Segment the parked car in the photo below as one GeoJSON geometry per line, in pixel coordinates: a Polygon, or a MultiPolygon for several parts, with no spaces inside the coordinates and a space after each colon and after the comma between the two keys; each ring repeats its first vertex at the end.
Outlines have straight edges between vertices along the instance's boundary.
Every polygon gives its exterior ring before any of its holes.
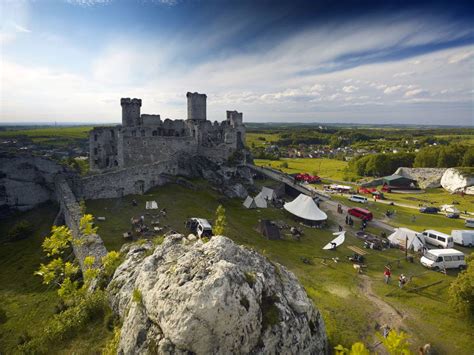
{"type": "Polygon", "coordinates": [[[198,237],[211,237],[212,235],[212,227],[210,223],[205,219],[199,218],[190,218],[190,219],[186,221],[186,226],[191,232],[196,233],[197,233],[198,237]]]}
{"type": "Polygon", "coordinates": [[[454,243],[464,246],[474,247],[474,231],[468,230],[452,230],[451,235],[453,238],[454,243]]]}
{"type": "Polygon", "coordinates": [[[459,213],[451,212],[452,213],[447,213],[446,216],[447,218],[456,219],[460,217],[460,214],[459,213]]]}
{"type": "Polygon", "coordinates": [[[368,199],[366,197],[358,195],[351,195],[349,198],[349,200],[354,202],[361,203],[367,203],[368,201],[368,199]]]}
{"type": "Polygon", "coordinates": [[[424,255],[420,260],[421,264],[426,267],[435,270],[449,269],[456,268],[464,269],[466,266],[465,257],[463,253],[457,250],[453,249],[445,249],[441,250],[437,249],[427,251],[424,255]]]}
{"type": "Polygon", "coordinates": [[[373,218],[373,214],[369,211],[368,210],[356,207],[357,208],[352,208],[348,209],[348,214],[366,221],[371,221],[373,218]]]}
{"type": "Polygon", "coordinates": [[[419,209],[419,212],[424,213],[428,213],[435,214],[439,212],[439,209],[437,207],[433,207],[425,206],[419,209]]]}
{"type": "Polygon", "coordinates": [[[444,233],[433,230],[427,230],[422,232],[422,234],[424,237],[425,242],[438,247],[441,248],[452,248],[454,245],[453,237],[444,233]]]}

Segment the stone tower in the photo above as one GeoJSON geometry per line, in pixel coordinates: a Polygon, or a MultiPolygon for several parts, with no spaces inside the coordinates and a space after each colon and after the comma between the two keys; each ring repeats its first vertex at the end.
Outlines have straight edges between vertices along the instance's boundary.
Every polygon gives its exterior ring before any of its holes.
{"type": "Polygon", "coordinates": [[[188,117],[189,120],[207,120],[206,107],[206,102],[207,96],[204,94],[194,93],[188,92],[186,95],[187,99],[187,103],[188,117]]]}
{"type": "Polygon", "coordinates": [[[140,124],[140,110],[142,102],[140,99],[121,98],[122,114],[122,125],[125,127],[129,127],[136,126],[140,124]]]}

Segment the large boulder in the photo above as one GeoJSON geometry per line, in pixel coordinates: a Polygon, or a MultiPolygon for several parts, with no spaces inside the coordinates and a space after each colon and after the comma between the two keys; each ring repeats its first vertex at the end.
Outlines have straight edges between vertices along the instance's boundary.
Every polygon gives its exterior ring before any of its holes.
{"type": "Polygon", "coordinates": [[[446,170],[441,179],[441,184],[443,188],[451,192],[463,192],[467,194],[474,195],[474,174],[463,171],[457,168],[450,168],[446,170]]]}
{"type": "Polygon", "coordinates": [[[441,187],[441,179],[447,168],[415,168],[399,167],[394,174],[406,177],[417,181],[419,186],[424,189],[427,188],[437,188],[441,187]]]}
{"type": "Polygon", "coordinates": [[[237,245],[225,236],[212,237],[206,244],[201,240],[176,234],[166,237],[163,243],[153,250],[152,243],[127,247],[125,261],[116,271],[108,288],[112,307],[123,319],[119,349],[120,354],[154,353],[199,354],[244,353],[320,354],[327,353],[328,346],[324,323],[320,313],[316,310],[294,275],[282,266],[271,262],[253,250],[237,245]]]}

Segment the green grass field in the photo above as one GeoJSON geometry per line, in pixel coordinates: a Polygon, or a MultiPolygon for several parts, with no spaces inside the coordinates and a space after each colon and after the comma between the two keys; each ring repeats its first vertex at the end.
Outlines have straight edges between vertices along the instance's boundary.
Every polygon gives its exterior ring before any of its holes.
{"type": "Polygon", "coordinates": [[[255,165],[275,168],[290,174],[304,172],[317,175],[323,178],[343,181],[345,174],[345,169],[347,166],[347,162],[333,159],[322,159],[300,158],[284,158],[277,161],[273,160],[255,159],[255,165]],[[282,163],[287,163],[288,167],[282,167],[282,163]]]}
{"type": "MultiPolygon", "coordinates": [[[[346,256],[352,253],[346,246],[351,245],[362,247],[362,242],[350,235],[345,244],[336,251],[323,251],[321,247],[333,238],[330,230],[320,230],[303,227],[305,235],[300,242],[287,237],[278,241],[267,241],[255,229],[259,219],[281,220],[291,225],[297,225],[284,211],[275,209],[249,210],[243,208],[242,201],[224,199],[202,182],[196,181],[197,190],[191,190],[175,185],[168,185],[154,189],[142,196],[128,196],[121,199],[110,199],[87,201],[87,211],[97,216],[106,216],[106,222],[98,222],[99,231],[108,249],[119,249],[123,242],[122,233],[130,229],[130,217],[144,215],[148,221],[154,218],[146,214],[145,205],[146,200],[156,200],[160,208],[165,207],[168,212],[167,217],[161,219],[161,225],[167,225],[174,230],[185,233],[184,222],[189,217],[203,217],[212,220],[219,201],[225,206],[228,223],[226,234],[238,243],[256,249],[271,259],[284,265],[295,273],[324,317],[332,346],[340,343],[347,345],[360,339],[372,344],[377,317],[377,309],[361,294],[360,287],[361,282],[350,263],[345,262],[346,256]],[[318,257],[337,257],[341,258],[339,264],[328,260],[324,265],[318,257]],[[313,265],[308,265],[300,261],[302,257],[312,260],[313,265]],[[137,199],[138,207],[132,207],[131,199],[137,199]]],[[[412,335],[414,344],[419,345],[430,341],[441,354],[455,351],[460,354],[468,354],[474,338],[470,333],[469,325],[460,319],[447,305],[447,288],[455,273],[446,275],[427,270],[417,263],[412,264],[402,261],[400,267],[394,267],[394,277],[402,272],[414,277],[412,287],[440,280],[444,281],[438,286],[427,289],[419,294],[399,290],[395,284],[385,285],[382,279],[383,266],[388,262],[403,257],[402,251],[392,249],[381,252],[371,250],[367,258],[367,273],[373,282],[375,293],[408,316],[405,331],[412,335]],[[389,297],[384,297],[388,293],[394,293],[389,297]],[[442,338],[433,334],[443,334],[442,338]]]]}
{"type": "Polygon", "coordinates": [[[249,147],[261,147],[265,146],[265,144],[274,142],[278,141],[279,137],[279,134],[275,133],[265,133],[247,132],[246,135],[246,145],[249,147]]]}
{"type": "Polygon", "coordinates": [[[66,146],[72,142],[82,141],[87,139],[89,131],[94,127],[91,126],[74,126],[70,127],[56,127],[40,128],[24,129],[0,131],[0,138],[12,138],[22,136],[28,136],[34,143],[46,145],[51,145],[59,147],[66,146]]]}
{"type": "MultiPolygon", "coordinates": [[[[53,221],[57,213],[57,206],[50,204],[46,204],[26,213],[19,213],[0,222],[0,307],[6,312],[7,318],[6,322],[0,324],[0,354],[11,354],[18,353],[17,347],[21,336],[36,336],[41,330],[44,323],[54,315],[56,305],[60,302],[56,290],[52,287],[43,285],[40,277],[34,275],[40,264],[45,263],[46,259],[41,247],[44,237],[48,235],[53,221]],[[35,228],[33,234],[26,239],[13,242],[5,242],[8,231],[18,220],[28,220],[35,228]]],[[[51,354],[69,353],[86,354],[100,353],[101,348],[109,335],[102,323],[90,324],[88,331],[59,344],[51,350],[51,354]]]]}

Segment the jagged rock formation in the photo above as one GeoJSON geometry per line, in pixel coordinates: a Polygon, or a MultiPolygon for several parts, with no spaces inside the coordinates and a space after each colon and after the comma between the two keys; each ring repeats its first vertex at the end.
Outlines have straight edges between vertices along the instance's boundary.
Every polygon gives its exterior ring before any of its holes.
{"type": "Polygon", "coordinates": [[[172,353],[183,354],[191,352],[197,354],[242,353],[322,354],[327,352],[327,341],[324,324],[321,315],[314,307],[294,275],[283,267],[272,263],[266,258],[251,250],[237,245],[225,237],[214,237],[206,244],[192,236],[170,235],[152,252],[152,244],[126,246],[123,251],[126,255],[125,261],[117,270],[108,288],[112,307],[123,319],[119,350],[121,354],[154,353],[172,353]]]}
{"type": "Polygon", "coordinates": [[[0,157],[0,210],[9,209],[28,210],[39,204],[55,198],[55,187],[54,180],[59,175],[67,177],[73,174],[69,169],[50,159],[25,154],[25,155],[2,154],[0,157]]]}
{"type": "Polygon", "coordinates": [[[419,186],[424,189],[427,188],[436,188],[441,187],[441,179],[447,168],[415,168],[399,167],[394,174],[406,177],[417,181],[419,186]]]}
{"type": "Polygon", "coordinates": [[[441,179],[441,184],[443,188],[451,192],[463,192],[467,194],[474,195],[474,176],[463,172],[456,168],[450,168],[446,170],[441,179]]]}

